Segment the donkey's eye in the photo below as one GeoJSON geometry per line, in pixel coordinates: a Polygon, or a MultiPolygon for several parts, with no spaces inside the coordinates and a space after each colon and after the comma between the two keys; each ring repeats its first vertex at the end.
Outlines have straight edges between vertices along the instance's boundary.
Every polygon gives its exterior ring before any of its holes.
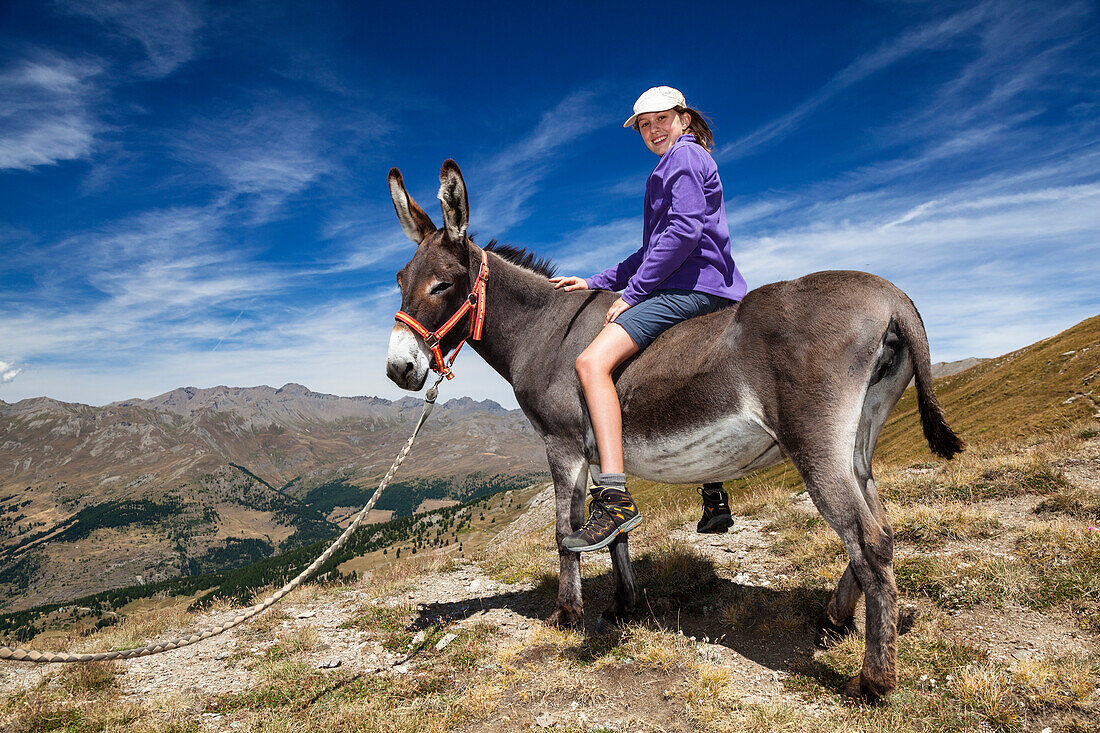
{"type": "Polygon", "coordinates": [[[434,295],[439,294],[443,292],[452,287],[452,283],[448,282],[440,282],[431,288],[430,295],[434,295]]]}

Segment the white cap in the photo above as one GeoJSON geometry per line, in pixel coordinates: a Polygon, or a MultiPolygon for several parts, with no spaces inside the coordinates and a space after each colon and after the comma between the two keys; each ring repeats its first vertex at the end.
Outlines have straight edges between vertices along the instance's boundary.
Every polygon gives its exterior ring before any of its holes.
{"type": "Polygon", "coordinates": [[[668,86],[657,86],[649,89],[640,96],[635,103],[633,109],[634,114],[624,123],[623,128],[632,127],[637,117],[642,114],[663,111],[679,107],[687,107],[683,93],[676,89],[668,86]]]}

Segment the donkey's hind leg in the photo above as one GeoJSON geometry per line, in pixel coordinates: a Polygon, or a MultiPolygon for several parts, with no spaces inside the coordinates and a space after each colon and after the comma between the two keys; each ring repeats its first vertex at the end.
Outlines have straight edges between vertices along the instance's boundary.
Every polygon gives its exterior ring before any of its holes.
{"type": "MultiPolygon", "coordinates": [[[[879,408],[893,407],[873,398],[868,406],[867,393],[857,396],[838,393],[820,401],[833,409],[820,411],[816,420],[787,420],[778,427],[780,442],[801,475],[817,509],[841,539],[849,557],[849,565],[830,600],[828,612],[832,622],[842,626],[849,623],[862,588],[866,601],[865,652],[862,672],[848,683],[845,692],[852,697],[875,699],[889,693],[896,685],[897,590],[893,573],[893,533],[870,476],[870,457],[881,423],[878,419],[879,408]]],[[[789,414],[797,414],[794,404],[789,414]]]]}
{"type": "Polygon", "coordinates": [[[584,501],[587,485],[588,465],[579,449],[555,440],[547,439],[547,455],[555,490],[556,526],[555,534],[559,553],[559,591],[555,610],[548,619],[548,623],[557,626],[573,626],[583,621],[583,603],[581,587],[581,554],[563,549],[561,543],[564,538],[579,529],[584,519],[584,501]]]}
{"type": "MultiPolygon", "coordinates": [[[[857,484],[861,491],[865,504],[875,516],[880,525],[891,532],[884,508],[878,496],[872,471],[872,456],[878,433],[892,405],[881,400],[873,384],[861,416],[857,432],[853,467],[857,484]]],[[[853,566],[850,562],[830,598],[820,625],[819,641],[845,636],[854,631],[854,616],[859,599],[864,593],[853,566]]]]}
{"type": "Polygon", "coordinates": [[[823,644],[849,636],[856,630],[854,617],[857,605],[863,593],[850,562],[831,595],[825,610],[819,622],[818,644],[823,644]]]}
{"type": "Polygon", "coordinates": [[[842,623],[850,619],[858,598],[857,586],[863,590],[866,598],[865,650],[863,666],[859,675],[849,681],[845,691],[848,696],[873,700],[885,695],[896,686],[897,610],[897,590],[892,567],[893,533],[886,519],[868,506],[863,492],[854,475],[843,471],[823,471],[815,467],[802,472],[809,491],[822,515],[840,537],[849,556],[849,566],[830,602],[830,610],[846,618],[836,618],[842,623]]]}

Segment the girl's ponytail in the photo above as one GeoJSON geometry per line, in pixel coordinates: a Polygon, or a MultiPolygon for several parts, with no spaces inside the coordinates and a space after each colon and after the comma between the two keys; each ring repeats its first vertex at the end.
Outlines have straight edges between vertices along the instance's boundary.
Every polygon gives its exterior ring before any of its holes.
{"type": "Polygon", "coordinates": [[[686,132],[694,135],[698,144],[711,153],[714,143],[714,138],[708,122],[704,115],[695,109],[688,107],[675,107],[676,111],[680,113],[688,113],[691,117],[691,122],[686,132]]]}

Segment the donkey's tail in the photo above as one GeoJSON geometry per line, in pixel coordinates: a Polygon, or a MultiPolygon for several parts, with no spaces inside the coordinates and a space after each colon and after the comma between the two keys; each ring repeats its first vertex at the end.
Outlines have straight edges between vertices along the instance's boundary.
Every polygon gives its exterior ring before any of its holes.
{"type": "Polygon", "coordinates": [[[905,297],[910,308],[904,308],[896,315],[896,322],[902,339],[908,347],[915,375],[918,404],[923,430],[932,452],[947,459],[951,459],[965,448],[964,443],[947,424],[943,411],[933,391],[930,356],[926,332],[920,315],[912,301],[905,297]]]}

